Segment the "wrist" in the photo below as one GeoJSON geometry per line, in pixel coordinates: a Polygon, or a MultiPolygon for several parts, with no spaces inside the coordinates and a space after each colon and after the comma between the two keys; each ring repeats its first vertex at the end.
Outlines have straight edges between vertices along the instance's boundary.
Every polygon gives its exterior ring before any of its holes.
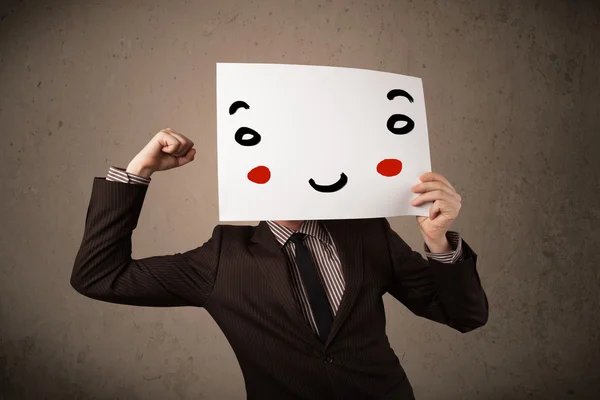
{"type": "Polygon", "coordinates": [[[151,168],[145,167],[140,164],[136,162],[132,161],[127,167],[126,172],[129,173],[137,175],[142,177],[149,178],[152,174],[154,172],[151,168]]]}
{"type": "Polygon", "coordinates": [[[444,253],[451,252],[454,250],[445,235],[443,238],[435,240],[427,238],[424,238],[425,243],[429,249],[431,253],[444,253]]]}

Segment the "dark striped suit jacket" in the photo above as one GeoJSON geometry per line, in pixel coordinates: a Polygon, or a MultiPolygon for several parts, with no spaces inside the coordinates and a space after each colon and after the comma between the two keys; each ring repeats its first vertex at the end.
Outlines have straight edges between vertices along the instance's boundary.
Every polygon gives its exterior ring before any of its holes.
{"type": "Polygon", "coordinates": [[[382,297],[387,291],[415,314],[447,325],[461,332],[467,332],[485,324],[488,316],[488,303],[476,269],[476,255],[466,242],[462,242],[463,259],[453,265],[425,259],[412,249],[393,231],[385,218],[324,221],[337,247],[342,263],[346,287],[327,342],[321,342],[306,323],[293,297],[285,255],[266,223],[262,222],[257,226],[217,225],[207,243],[187,252],[139,259],[131,259],[131,235],[137,224],[148,186],[125,184],[95,177],[86,218],[83,239],[75,260],[70,282],[75,290],[92,299],[121,304],[162,307],[183,306],[204,307],[219,326],[234,350],[243,374],[248,399],[413,399],[413,391],[404,371],[389,343],[385,330],[385,315],[382,297]]]}

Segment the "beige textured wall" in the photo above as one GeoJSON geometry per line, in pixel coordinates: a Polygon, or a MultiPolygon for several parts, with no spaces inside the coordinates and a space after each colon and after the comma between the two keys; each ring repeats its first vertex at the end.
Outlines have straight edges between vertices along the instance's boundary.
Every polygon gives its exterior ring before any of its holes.
{"type": "MultiPolygon", "coordinates": [[[[599,10],[598,1],[377,1],[373,0],[283,1],[57,1],[4,1],[0,13],[1,228],[0,239],[0,399],[244,399],[243,379],[234,355],[223,335],[204,310],[139,308],[96,302],[78,295],[69,285],[70,272],[81,238],[94,175],[103,177],[110,165],[125,166],[157,130],[170,126],[193,138],[199,151],[194,164],[154,176],[134,239],[134,257],[176,253],[196,247],[206,239],[217,220],[215,88],[215,62],[269,62],[343,66],[383,70],[422,77],[426,94],[433,169],[447,176],[463,196],[463,208],[456,227],[480,256],[479,269],[492,306],[488,325],[466,336],[412,315],[386,295],[389,337],[411,380],[419,399],[593,399],[600,391],[599,198],[599,10]]],[[[423,250],[413,217],[393,218],[394,228],[416,249],[423,250]]]]}

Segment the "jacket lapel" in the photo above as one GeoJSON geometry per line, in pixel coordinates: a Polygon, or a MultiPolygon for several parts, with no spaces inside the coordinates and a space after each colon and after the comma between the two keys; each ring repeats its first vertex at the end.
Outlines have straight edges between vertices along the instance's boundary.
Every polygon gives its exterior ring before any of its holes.
{"type": "Polygon", "coordinates": [[[349,220],[326,220],[324,223],[333,240],[341,262],[345,281],[345,289],[338,310],[334,319],[326,346],[332,341],[345,321],[355,302],[362,286],[364,265],[362,252],[363,248],[361,232],[356,231],[349,220]]]}
{"type": "Polygon", "coordinates": [[[288,261],[280,245],[275,238],[268,225],[265,221],[261,221],[255,230],[252,240],[254,244],[250,246],[250,250],[254,256],[257,263],[276,296],[288,314],[295,320],[301,333],[298,337],[317,349],[322,350],[323,344],[308,325],[299,309],[294,296],[288,271],[288,261]]]}

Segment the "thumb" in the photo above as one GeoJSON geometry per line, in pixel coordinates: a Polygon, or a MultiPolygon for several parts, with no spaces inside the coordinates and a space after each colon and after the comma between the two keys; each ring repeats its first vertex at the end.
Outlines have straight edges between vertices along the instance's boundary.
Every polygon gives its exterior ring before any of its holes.
{"type": "Polygon", "coordinates": [[[172,155],[181,149],[182,144],[180,140],[174,136],[164,131],[160,131],[156,136],[156,140],[154,141],[158,146],[162,152],[172,155]]]}

